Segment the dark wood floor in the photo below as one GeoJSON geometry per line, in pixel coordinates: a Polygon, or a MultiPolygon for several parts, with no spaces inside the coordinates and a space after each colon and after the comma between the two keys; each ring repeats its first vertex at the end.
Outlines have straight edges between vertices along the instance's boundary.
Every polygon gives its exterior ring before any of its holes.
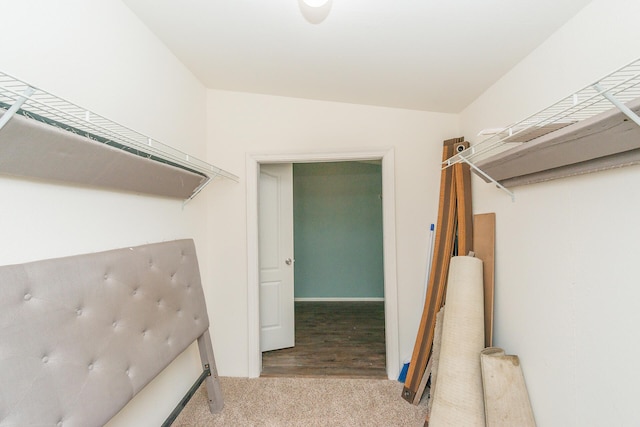
{"type": "Polygon", "coordinates": [[[356,378],[387,378],[385,357],[384,302],[295,302],[295,334],[296,344],[294,348],[264,352],[262,359],[263,368],[262,376],[324,377],[329,376],[356,378]]]}

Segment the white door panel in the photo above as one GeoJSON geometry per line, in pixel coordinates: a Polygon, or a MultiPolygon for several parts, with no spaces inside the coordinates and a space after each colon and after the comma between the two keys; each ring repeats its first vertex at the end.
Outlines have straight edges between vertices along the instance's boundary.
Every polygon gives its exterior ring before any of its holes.
{"type": "Polygon", "coordinates": [[[260,277],[260,313],[261,331],[260,335],[261,351],[267,351],[295,346],[294,298],[293,251],[293,201],[292,164],[272,164],[260,166],[259,195],[259,255],[260,277]]]}
{"type": "Polygon", "coordinates": [[[281,282],[265,282],[261,284],[260,307],[260,320],[262,329],[267,330],[279,327],[281,323],[280,302],[280,294],[281,282]]]}

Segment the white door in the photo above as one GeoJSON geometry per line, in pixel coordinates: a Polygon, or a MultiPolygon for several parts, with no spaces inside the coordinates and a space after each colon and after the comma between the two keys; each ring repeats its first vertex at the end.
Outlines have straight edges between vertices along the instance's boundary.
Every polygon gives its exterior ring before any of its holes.
{"type": "Polygon", "coordinates": [[[260,165],[259,191],[259,204],[258,208],[259,222],[260,312],[260,346],[262,352],[295,346],[294,301],[293,239],[293,165],[289,164],[268,164],[260,165]]]}

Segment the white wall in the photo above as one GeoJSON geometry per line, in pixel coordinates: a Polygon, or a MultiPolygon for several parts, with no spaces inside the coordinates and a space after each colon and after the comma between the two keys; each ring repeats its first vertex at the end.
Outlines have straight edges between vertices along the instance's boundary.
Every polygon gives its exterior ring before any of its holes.
{"type": "MultiPolygon", "coordinates": [[[[2,1],[2,42],[0,46],[0,69],[30,83],[199,157],[206,157],[205,131],[206,92],[204,88],[137,19],[119,0],[79,0],[47,1],[49,0],[2,1]]],[[[25,180],[0,177],[0,242],[0,265],[102,250],[186,237],[195,238],[200,256],[206,258],[205,230],[207,189],[183,210],[181,201],[25,180]]],[[[199,374],[199,358],[193,346],[113,421],[112,425],[158,426],[199,374]]],[[[207,271],[203,271],[203,279],[207,282],[207,271]]]]}
{"type": "MultiPolygon", "coordinates": [[[[640,227],[637,222],[640,212],[640,169],[638,166],[515,188],[516,202],[492,186],[474,179],[475,212],[497,212],[497,224],[495,344],[520,357],[538,426],[606,426],[639,425],[640,411],[636,398],[640,375],[636,362],[640,357],[640,342],[636,328],[640,321],[640,311],[637,303],[640,298],[640,264],[637,260],[640,227]]],[[[595,0],[466,109],[461,116],[464,132],[473,142],[479,129],[505,126],[529,115],[640,56],[640,39],[637,32],[640,3],[636,0],[595,0]]]]}
{"type": "Polygon", "coordinates": [[[216,278],[217,285],[207,290],[208,303],[212,309],[213,337],[218,365],[222,375],[248,376],[247,321],[247,244],[245,163],[247,154],[340,152],[387,148],[395,148],[397,264],[400,358],[410,357],[415,339],[421,312],[429,226],[437,214],[442,140],[458,136],[459,122],[457,115],[433,113],[211,90],[208,97],[209,153],[234,171],[240,171],[241,186],[221,185],[214,188],[216,211],[211,211],[209,227],[212,254],[210,268],[221,273],[216,278]]]}

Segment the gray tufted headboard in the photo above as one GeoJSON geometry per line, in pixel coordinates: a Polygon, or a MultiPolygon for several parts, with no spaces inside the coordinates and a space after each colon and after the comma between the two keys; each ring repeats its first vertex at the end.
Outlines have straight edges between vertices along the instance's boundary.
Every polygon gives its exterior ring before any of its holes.
{"type": "Polygon", "coordinates": [[[0,427],[48,426],[83,427],[103,425],[137,393],[194,341],[198,340],[203,364],[210,365],[211,375],[206,381],[212,413],[223,407],[208,329],[209,323],[193,240],[179,240],[104,252],[0,267],[0,427]]]}

